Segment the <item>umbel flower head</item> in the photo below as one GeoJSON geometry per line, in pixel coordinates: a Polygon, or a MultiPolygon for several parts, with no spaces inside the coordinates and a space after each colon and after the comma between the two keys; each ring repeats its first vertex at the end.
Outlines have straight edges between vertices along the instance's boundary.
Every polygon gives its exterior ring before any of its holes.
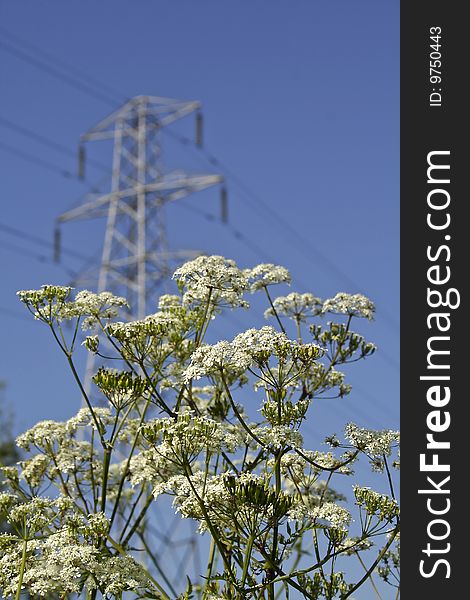
{"type": "Polygon", "coordinates": [[[245,270],[245,274],[248,278],[250,283],[250,291],[254,292],[274,284],[284,283],[289,284],[291,283],[291,276],[289,272],[285,267],[268,263],[260,264],[253,268],[245,270]]]}
{"type": "Polygon", "coordinates": [[[373,319],[375,311],[375,306],[373,302],[365,296],[361,294],[356,294],[352,295],[347,293],[342,292],[335,295],[335,297],[325,300],[323,304],[322,313],[346,314],[351,316],[367,318],[369,320],[373,319]]]}
{"type": "Polygon", "coordinates": [[[74,300],[70,300],[71,293],[73,288],[66,286],[44,285],[39,290],[23,290],[16,292],[19,298],[38,319],[47,322],[69,320],[76,318],[83,318],[82,329],[87,329],[95,326],[99,320],[108,320],[117,316],[119,308],[129,306],[125,298],[116,296],[109,292],[94,293],[86,290],[79,291],[74,300]]]}
{"type": "Polygon", "coordinates": [[[175,271],[173,277],[177,282],[181,290],[184,291],[183,304],[189,305],[206,302],[210,295],[213,303],[231,306],[248,306],[247,302],[242,299],[243,295],[248,289],[248,279],[244,272],[237,267],[235,261],[219,256],[200,256],[193,260],[187,262],[175,271]]]}
{"type": "Polygon", "coordinates": [[[191,357],[191,361],[184,373],[185,381],[189,382],[191,380],[218,373],[223,369],[239,373],[246,371],[252,365],[260,366],[267,363],[272,355],[284,363],[287,359],[298,360],[305,364],[311,363],[322,355],[324,349],[314,344],[300,344],[289,339],[285,333],[276,331],[273,327],[265,326],[260,329],[252,328],[236,336],[232,342],[225,341],[219,342],[214,345],[204,345],[197,348],[191,357]]]}
{"type": "Polygon", "coordinates": [[[293,292],[285,296],[281,296],[274,299],[273,303],[273,307],[268,308],[265,312],[265,318],[276,316],[275,313],[282,316],[286,316],[294,320],[305,321],[307,317],[315,316],[321,313],[322,305],[321,299],[310,293],[303,293],[293,292]]]}

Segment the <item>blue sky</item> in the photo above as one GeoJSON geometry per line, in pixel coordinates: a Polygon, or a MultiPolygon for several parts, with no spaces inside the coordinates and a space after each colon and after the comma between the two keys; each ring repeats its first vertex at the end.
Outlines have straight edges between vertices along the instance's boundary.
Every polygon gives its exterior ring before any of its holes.
{"type": "MultiPolygon", "coordinates": [[[[106,2],[2,4],[0,37],[1,115],[10,125],[0,122],[2,211],[0,223],[51,240],[54,219],[90,187],[54,171],[52,166],[76,173],[74,156],[57,151],[10,128],[13,123],[74,151],[80,134],[110,112],[124,98],[146,93],[201,101],[204,107],[206,148],[245,184],[250,196],[228,177],[230,230],[194,211],[219,216],[218,195],[215,189],[184,200],[193,210],[175,204],[166,212],[171,247],[199,248],[232,257],[245,267],[269,258],[290,268],[299,289],[327,297],[339,290],[368,293],[378,306],[377,320],[366,331],[385,353],[358,367],[362,374],[360,386],[376,399],[373,405],[358,399],[364,411],[375,410],[375,420],[396,419],[398,407],[398,174],[398,2],[338,1],[328,3],[307,1],[266,3],[176,2],[106,2]],[[76,72],[61,69],[61,62],[81,71],[100,84],[108,103],[75,88],[31,63],[31,59],[73,78],[76,72]],[[35,164],[12,152],[11,147],[48,164],[35,164]],[[287,232],[275,223],[279,216],[289,223],[287,232]],[[237,229],[246,238],[248,246],[236,238],[237,229]]],[[[0,315],[7,344],[3,344],[2,376],[8,383],[7,397],[17,406],[19,427],[54,412],[65,417],[73,387],[65,379],[63,390],[51,389],[52,378],[62,378],[62,366],[40,324],[19,320],[4,310],[0,315]]],[[[67,282],[68,272],[40,258],[50,258],[51,250],[1,230],[1,250],[5,267],[0,308],[21,313],[13,292],[52,281],[67,282]],[[20,255],[18,247],[39,257],[20,255]]],[[[88,257],[99,251],[105,222],[69,224],[63,231],[64,244],[88,257]]],[[[192,171],[221,172],[189,150],[165,138],[172,165],[192,171]]],[[[108,165],[110,145],[95,143],[88,153],[108,165]]],[[[180,122],[176,131],[189,137],[193,135],[193,121],[180,122]]],[[[81,262],[64,256],[65,267],[78,271],[81,262]]],[[[104,173],[88,168],[89,182],[100,181],[104,173]]]]}
{"type": "MultiPolygon", "coordinates": [[[[71,175],[77,170],[73,156],[79,136],[126,99],[141,94],[200,100],[203,105],[206,149],[224,165],[211,165],[203,155],[164,137],[166,156],[170,167],[228,175],[230,225],[220,224],[218,193],[213,189],[174,204],[167,212],[168,234],[172,248],[194,248],[231,257],[244,267],[269,260],[288,266],[294,276],[293,288],[326,298],[340,291],[367,293],[377,304],[377,321],[363,326],[364,333],[380,347],[377,355],[351,370],[350,381],[357,386],[349,398],[319,405],[310,425],[311,444],[351,420],[374,427],[398,427],[399,371],[399,1],[360,0],[254,2],[114,0],[69,2],[53,1],[0,4],[0,140],[1,182],[0,246],[3,268],[0,314],[3,337],[0,376],[8,385],[5,396],[16,412],[15,430],[22,430],[40,419],[69,417],[81,402],[58,351],[41,325],[23,317],[23,309],[15,299],[16,289],[37,287],[46,282],[68,283],[70,271],[79,270],[81,261],[66,255],[61,266],[51,263],[52,249],[31,241],[30,235],[51,241],[54,220],[104,175],[90,166],[85,184],[71,175]],[[78,78],[77,70],[86,75],[91,94],[70,84],[78,78]],[[49,146],[31,137],[32,132],[47,139],[49,146]],[[2,225],[29,234],[20,236],[2,225]],[[51,141],[68,150],[54,150],[51,141]]],[[[99,253],[104,231],[104,221],[74,223],[63,227],[63,244],[86,257],[99,253]]],[[[88,155],[110,165],[110,145],[96,142],[88,155]]],[[[180,135],[193,136],[192,118],[174,128],[180,135]]],[[[246,327],[254,325],[244,314],[240,318],[246,327]]],[[[100,187],[107,192],[107,180],[100,187]]]]}

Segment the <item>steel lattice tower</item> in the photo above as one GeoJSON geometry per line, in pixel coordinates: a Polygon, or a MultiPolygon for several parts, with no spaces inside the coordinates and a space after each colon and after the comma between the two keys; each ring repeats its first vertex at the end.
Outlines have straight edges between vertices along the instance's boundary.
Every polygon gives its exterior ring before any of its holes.
{"type": "MultiPolygon", "coordinates": [[[[139,319],[146,315],[149,298],[155,299],[157,288],[172,272],[171,263],[196,257],[201,252],[184,250],[170,251],[167,243],[164,210],[166,204],[222,182],[224,178],[219,175],[189,175],[181,171],[165,171],[162,164],[161,130],[181,118],[191,113],[196,113],[197,137],[202,138],[201,130],[200,102],[194,101],[184,101],[152,96],[139,96],[130,100],[81,136],[81,155],[83,159],[83,144],[88,141],[112,139],[114,144],[111,185],[111,192],[104,195],[89,194],[83,204],[58,216],[58,224],[73,220],[106,217],[107,221],[98,279],[94,287],[100,292],[107,290],[127,298],[131,307],[128,318],[139,319]]],[[[88,357],[85,382],[88,390],[96,356],[90,353],[88,357]]]]}

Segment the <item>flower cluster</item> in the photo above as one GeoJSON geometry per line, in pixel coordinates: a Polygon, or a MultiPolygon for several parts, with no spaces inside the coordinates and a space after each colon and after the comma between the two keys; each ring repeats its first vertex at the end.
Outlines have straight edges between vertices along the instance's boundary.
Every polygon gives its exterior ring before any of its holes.
{"type": "Polygon", "coordinates": [[[184,291],[183,304],[188,305],[206,303],[209,299],[215,304],[233,306],[248,306],[247,302],[243,300],[243,294],[248,290],[248,279],[244,272],[238,268],[234,261],[220,256],[200,256],[196,259],[186,263],[175,271],[173,277],[184,291]]]}
{"type": "Polygon", "coordinates": [[[172,495],[174,509],[185,518],[195,519],[200,522],[199,529],[200,533],[207,531],[210,525],[222,528],[236,524],[251,530],[257,530],[267,521],[275,515],[280,519],[287,517],[289,510],[293,503],[293,497],[285,492],[277,493],[269,485],[264,477],[251,473],[236,474],[229,472],[207,478],[203,472],[199,471],[189,477],[176,476],[156,486],[154,490],[155,497],[165,493],[172,495]]]}
{"type": "Polygon", "coordinates": [[[323,304],[322,313],[346,314],[351,316],[367,318],[369,320],[373,319],[375,311],[375,306],[373,302],[365,296],[361,294],[356,294],[352,295],[347,293],[342,292],[335,295],[335,297],[325,300],[323,304]]]}
{"type": "Polygon", "coordinates": [[[341,530],[345,530],[351,521],[352,517],[349,511],[345,508],[333,502],[324,502],[318,506],[312,507],[302,501],[297,503],[289,510],[289,519],[293,521],[299,521],[310,520],[320,525],[326,521],[328,527],[341,530]]]}
{"type": "Polygon", "coordinates": [[[345,435],[352,445],[364,452],[372,458],[379,458],[383,456],[390,456],[394,446],[397,446],[400,440],[400,434],[398,431],[388,430],[376,431],[365,428],[361,428],[351,422],[345,426],[345,435]]]}
{"type": "Polygon", "coordinates": [[[86,290],[78,292],[74,300],[70,300],[71,293],[73,288],[66,286],[43,285],[39,290],[24,290],[17,292],[19,298],[38,319],[48,322],[67,320],[78,318],[84,318],[82,325],[83,329],[91,328],[101,320],[108,320],[117,316],[119,307],[128,307],[127,299],[116,296],[109,292],[94,293],[86,290]]]}
{"type": "MultiPolygon", "coordinates": [[[[357,587],[335,568],[335,558],[351,556],[372,547],[371,537],[397,533],[400,522],[387,460],[398,448],[398,431],[374,431],[348,423],[343,442],[334,435],[326,439],[331,451],[323,452],[305,447],[302,424],[319,399],[341,398],[352,390],[339,366],[373,355],[375,346],[350,329],[351,317],[373,318],[374,304],[364,296],[341,293],[324,301],[312,294],[294,292],[271,300],[269,286],[292,282],[287,268],[267,263],[244,270],[223,256],[200,256],[177,269],[174,276],[179,293],[160,296],[155,313],[135,321],[117,321],[119,310],[127,306],[125,299],[107,292],[72,292],[72,287],[49,286],[17,293],[30,312],[48,325],[78,380],[74,353],[79,350],[80,326],[93,329],[82,344],[102,361],[92,380],[103,396],[99,401],[78,381],[86,406],[66,422],[43,420],[16,439],[22,452],[20,461],[0,470],[6,493],[0,493],[0,520],[7,528],[0,535],[0,594],[6,596],[66,597],[70,595],[113,598],[190,598],[281,597],[293,588],[312,598],[349,596],[357,587]],[[195,521],[212,543],[204,576],[188,582],[186,592],[181,592],[182,568],[177,567],[176,580],[160,569],[154,534],[148,534],[157,515],[160,523],[169,497],[177,514],[195,521]],[[261,291],[274,327],[248,328],[229,339],[208,345],[210,325],[224,307],[247,308],[246,293],[261,291]],[[356,461],[370,461],[375,472],[386,470],[390,496],[356,485],[348,498],[335,489],[335,481],[353,476],[356,461]],[[353,507],[362,527],[359,538],[350,537],[353,532],[353,507]],[[326,313],[349,316],[325,323],[320,320],[326,313]],[[241,403],[244,390],[252,398],[245,408],[241,403]],[[75,320],[70,335],[61,322],[75,320]],[[284,327],[280,316],[295,321],[284,327]],[[316,548],[310,562],[312,538],[316,548]]],[[[383,554],[379,573],[388,582],[395,565],[395,554],[383,554]]]]}
{"type": "Polygon", "coordinates": [[[156,419],[148,422],[141,428],[142,434],[147,441],[152,444],[160,455],[175,460],[190,461],[204,451],[212,453],[225,449],[233,452],[237,446],[235,437],[229,433],[223,425],[205,416],[199,417],[188,411],[178,413],[177,419],[171,418],[156,419]]]}
{"type": "Polygon", "coordinates": [[[399,515],[399,509],[397,501],[384,494],[381,494],[367,487],[354,486],[353,489],[357,505],[364,508],[369,516],[377,515],[380,521],[381,520],[391,521],[399,515]]]}
{"type": "Polygon", "coordinates": [[[276,313],[281,316],[286,316],[296,321],[300,321],[304,322],[309,316],[314,316],[320,314],[323,305],[321,299],[310,293],[304,293],[292,292],[286,296],[276,297],[273,302],[273,307],[268,308],[265,312],[265,318],[275,316],[276,313]]]}
{"type": "Polygon", "coordinates": [[[268,263],[260,264],[253,268],[245,270],[245,274],[250,282],[250,291],[253,292],[263,289],[270,285],[283,283],[290,284],[291,282],[291,276],[288,270],[284,267],[268,263]]]}
{"type": "MultiPolygon", "coordinates": [[[[43,450],[55,445],[59,446],[65,443],[75,434],[79,427],[85,428],[94,426],[95,424],[90,412],[87,408],[83,408],[74,416],[67,421],[63,422],[48,420],[39,422],[16,439],[17,445],[21,448],[29,451],[32,445],[39,449],[43,450]]],[[[109,409],[95,406],[94,410],[95,414],[99,420],[104,426],[108,424],[112,421],[112,415],[109,409]]]]}
{"type": "Polygon", "coordinates": [[[139,399],[145,394],[150,384],[144,378],[137,376],[133,373],[128,371],[119,371],[100,368],[92,379],[108,400],[113,407],[120,410],[139,399]]]}
{"type": "Polygon", "coordinates": [[[68,320],[79,317],[85,317],[82,326],[83,330],[95,327],[99,321],[107,321],[117,316],[120,307],[128,307],[127,300],[122,297],[116,296],[109,292],[94,293],[86,290],[77,293],[74,301],[65,303],[59,313],[60,318],[68,320]]]}
{"type": "Polygon", "coordinates": [[[191,362],[185,373],[185,380],[198,379],[204,376],[213,375],[225,369],[242,373],[252,365],[261,366],[267,363],[272,356],[276,357],[279,362],[285,363],[288,359],[297,360],[306,365],[310,364],[322,355],[323,349],[314,344],[300,344],[289,339],[285,333],[277,331],[268,325],[259,329],[250,329],[236,336],[232,342],[223,341],[213,345],[205,345],[196,349],[191,358],[191,362]]]}

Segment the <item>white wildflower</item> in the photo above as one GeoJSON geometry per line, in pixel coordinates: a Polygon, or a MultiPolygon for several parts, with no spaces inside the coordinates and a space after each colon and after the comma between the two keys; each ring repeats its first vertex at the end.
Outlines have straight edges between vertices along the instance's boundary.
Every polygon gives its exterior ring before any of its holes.
{"type": "Polygon", "coordinates": [[[68,286],[43,285],[40,289],[34,290],[21,290],[16,293],[22,303],[24,303],[35,316],[35,318],[45,321],[48,321],[56,316],[58,312],[64,305],[70,296],[71,292],[73,288],[68,286]]]}
{"type": "Polygon", "coordinates": [[[22,469],[21,478],[27,481],[28,485],[32,487],[36,487],[40,485],[46,473],[51,461],[50,458],[43,454],[37,454],[31,459],[21,462],[22,469]]]}
{"type": "Polygon", "coordinates": [[[268,361],[271,356],[275,355],[280,361],[284,361],[288,358],[297,359],[301,362],[309,363],[319,357],[324,350],[315,344],[300,344],[289,339],[285,333],[276,331],[272,326],[265,326],[260,329],[250,329],[236,336],[232,342],[224,341],[219,342],[214,345],[204,345],[197,348],[191,357],[191,361],[184,373],[184,378],[186,382],[193,379],[198,379],[204,376],[218,374],[223,368],[240,374],[253,364],[260,366],[268,361]]]}
{"type": "Polygon", "coordinates": [[[177,419],[169,418],[156,419],[145,424],[141,429],[143,437],[155,446],[161,456],[172,456],[185,459],[192,459],[203,451],[212,452],[217,452],[223,449],[234,451],[236,446],[236,438],[226,430],[224,425],[205,416],[195,416],[189,411],[179,413],[177,419]]]}
{"type": "Polygon", "coordinates": [[[144,590],[152,587],[150,580],[146,574],[145,570],[136,560],[129,556],[117,556],[107,558],[96,563],[93,567],[93,579],[98,583],[89,582],[90,588],[99,587],[103,587],[103,591],[104,595],[120,596],[125,591],[131,591],[144,590]]]}
{"type": "Polygon", "coordinates": [[[333,502],[325,502],[319,506],[311,507],[300,501],[295,503],[289,511],[288,515],[290,520],[299,521],[306,520],[321,521],[326,521],[329,527],[336,529],[345,530],[346,526],[350,523],[352,518],[350,512],[345,508],[333,502]]]}
{"type": "Polygon", "coordinates": [[[285,425],[277,425],[270,427],[259,427],[254,430],[254,432],[259,439],[267,446],[277,449],[283,448],[287,446],[294,448],[301,448],[303,444],[303,438],[301,434],[290,427],[285,425]]]}
{"type": "Polygon", "coordinates": [[[65,423],[51,420],[47,420],[39,422],[26,432],[17,437],[16,442],[17,446],[25,450],[29,450],[31,445],[39,448],[43,448],[47,446],[52,446],[56,443],[60,444],[65,438],[67,430],[65,423]]]}
{"type": "Polygon", "coordinates": [[[346,437],[353,446],[361,450],[367,454],[372,458],[380,458],[384,455],[390,457],[392,448],[398,444],[400,440],[400,434],[398,431],[386,430],[377,431],[359,427],[352,423],[348,423],[345,428],[345,433],[346,437]]]}
{"type": "Polygon", "coordinates": [[[181,306],[181,299],[179,296],[171,294],[165,294],[159,297],[158,304],[158,308],[160,311],[164,311],[181,306]]]}
{"type": "Polygon", "coordinates": [[[281,316],[286,316],[295,320],[301,321],[305,321],[308,316],[315,316],[321,312],[322,304],[321,299],[310,293],[300,293],[294,292],[284,296],[275,298],[273,302],[274,311],[272,307],[267,309],[264,314],[265,318],[273,317],[276,313],[281,316]]]}
{"type": "Polygon", "coordinates": [[[83,329],[88,329],[93,327],[97,324],[99,320],[108,320],[117,316],[119,307],[129,307],[126,298],[116,296],[109,292],[94,293],[87,290],[82,290],[76,295],[75,300],[64,304],[59,314],[60,318],[65,319],[71,319],[77,317],[85,317],[82,325],[83,329]]]}
{"type": "Polygon", "coordinates": [[[175,271],[173,278],[177,280],[182,290],[184,289],[183,304],[188,305],[206,303],[210,297],[213,304],[248,307],[248,303],[241,298],[248,289],[248,280],[245,274],[239,269],[234,261],[220,256],[200,256],[194,260],[187,262],[175,271]]]}
{"type": "Polygon", "coordinates": [[[372,320],[375,312],[375,306],[373,302],[365,296],[361,294],[356,294],[352,295],[347,293],[342,292],[337,294],[334,298],[330,298],[324,301],[322,311],[323,314],[329,312],[337,314],[345,314],[357,317],[363,317],[372,320]]]}
{"type": "Polygon", "coordinates": [[[250,291],[253,292],[274,284],[285,283],[290,284],[291,280],[291,276],[288,270],[284,267],[268,263],[260,264],[253,268],[245,270],[245,274],[248,278],[250,282],[250,291]]]}
{"type": "Polygon", "coordinates": [[[228,341],[222,341],[212,345],[203,345],[196,349],[192,355],[190,364],[184,372],[184,381],[188,382],[193,379],[199,379],[204,376],[217,374],[223,368],[233,371],[243,373],[248,367],[252,361],[251,357],[246,353],[239,351],[228,341]]]}
{"type": "Polygon", "coordinates": [[[399,515],[399,507],[396,500],[384,494],[381,494],[367,487],[361,487],[357,485],[353,487],[357,505],[364,508],[369,516],[376,515],[381,520],[391,521],[399,515]]]}
{"type": "Polygon", "coordinates": [[[285,333],[279,332],[270,326],[265,326],[260,329],[253,328],[237,335],[234,339],[232,343],[233,348],[240,352],[245,353],[253,357],[263,354],[270,355],[274,352],[277,347],[286,345],[293,345],[285,333]]]}

